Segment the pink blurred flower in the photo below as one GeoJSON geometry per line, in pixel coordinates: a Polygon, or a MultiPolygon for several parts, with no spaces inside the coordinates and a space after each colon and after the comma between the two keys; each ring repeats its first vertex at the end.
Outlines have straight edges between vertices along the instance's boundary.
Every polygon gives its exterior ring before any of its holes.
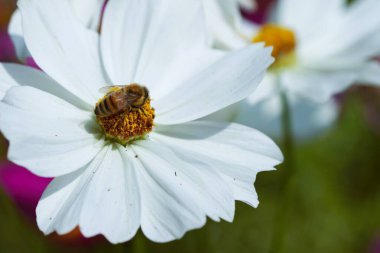
{"type": "MultiPolygon", "coordinates": [[[[43,192],[52,179],[48,178],[44,178],[36,176],[27,170],[12,163],[8,162],[0,163],[0,185],[17,206],[26,216],[32,220],[36,219],[35,210],[38,202],[43,192]]],[[[78,228],[63,236],[54,235],[50,237],[54,242],[63,244],[67,246],[71,245],[76,246],[88,246],[97,242],[102,242],[105,240],[100,236],[91,239],[87,239],[82,236],[78,228]]]]}
{"type": "Polygon", "coordinates": [[[35,209],[40,198],[44,190],[47,186],[50,183],[51,179],[38,177],[34,175],[27,170],[9,162],[6,162],[0,165],[0,183],[6,192],[23,212],[29,217],[35,219],[35,209]]]}

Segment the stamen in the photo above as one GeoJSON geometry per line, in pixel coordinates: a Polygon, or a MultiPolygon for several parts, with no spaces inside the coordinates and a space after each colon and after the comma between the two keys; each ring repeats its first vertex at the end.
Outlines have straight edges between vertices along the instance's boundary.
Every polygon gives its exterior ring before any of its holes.
{"type": "Polygon", "coordinates": [[[262,27],[257,34],[252,40],[253,43],[260,42],[264,42],[266,46],[273,46],[272,56],[278,60],[278,58],[284,55],[292,53],[296,47],[296,38],[294,32],[289,29],[279,26],[271,24],[267,24],[262,27]]]}
{"type": "Polygon", "coordinates": [[[154,123],[153,123],[155,115],[154,109],[150,106],[150,99],[148,98],[142,106],[137,108],[131,107],[128,108],[110,116],[103,116],[97,115],[97,121],[105,133],[106,137],[123,145],[126,145],[135,140],[143,138],[153,129],[154,123]]]}

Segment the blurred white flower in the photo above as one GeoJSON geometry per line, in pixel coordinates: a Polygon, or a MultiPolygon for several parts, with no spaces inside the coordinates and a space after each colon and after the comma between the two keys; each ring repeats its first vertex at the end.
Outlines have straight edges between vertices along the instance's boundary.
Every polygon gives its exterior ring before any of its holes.
{"type": "MultiPolygon", "coordinates": [[[[380,0],[359,0],[348,6],[345,0],[311,0],[307,1],[291,0],[280,0],[277,7],[271,16],[272,20],[262,27],[253,25],[235,31],[236,39],[217,44],[229,45],[228,49],[234,49],[241,48],[241,44],[248,45],[253,42],[263,42],[274,47],[273,55],[277,58],[259,89],[252,97],[240,105],[244,114],[237,117],[250,125],[264,129],[271,135],[278,136],[278,131],[270,132],[274,123],[276,117],[275,125],[279,125],[279,119],[276,115],[280,115],[281,107],[278,102],[282,91],[288,94],[293,113],[295,132],[300,137],[306,137],[318,130],[331,124],[337,114],[336,106],[332,98],[336,94],[356,83],[380,85],[380,64],[372,59],[380,54],[380,38],[379,34],[380,26],[380,0]],[[303,112],[296,116],[299,111],[303,112]]],[[[230,26],[220,26],[213,29],[229,31],[230,26]]]]}
{"type": "Polygon", "coordinates": [[[26,44],[33,57],[44,72],[15,64],[2,64],[0,70],[1,84],[11,86],[0,104],[0,128],[10,143],[8,158],[40,176],[55,178],[44,193],[37,207],[37,220],[39,228],[46,234],[55,231],[63,235],[78,226],[85,237],[102,234],[113,243],[123,242],[132,238],[140,227],[148,238],[157,242],[164,242],[180,238],[186,231],[204,226],[207,216],[216,221],[223,219],[232,222],[236,199],[256,207],[258,202],[253,183],[258,172],[272,170],[283,159],[280,150],[269,138],[257,131],[237,124],[197,120],[240,100],[254,91],[273,61],[269,49],[257,44],[228,54],[208,48],[207,34],[201,5],[192,0],[173,1],[169,0],[110,0],[106,8],[101,34],[85,28],[77,19],[65,0],[21,0],[18,5],[21,11],[26,44]],[[94,117],[94,107],[101,95],[97,90],[106,84],[128,84],[136,82],[144,85],[149,89],[151,99],[146,100],[142,109],[127,111],[107,117],[94,117]],[[135,131],[141,128],[148,130],[140,134],[135,131]],[[128,134],[128,139],[120,138],[128,134]]]}
{"type": "MultiPolygon", "coordinates": [[[[75,13],[77,18],[88,28],[96,31],[99,27],[101,15],[102,8],[104,4],[105,0],[62,0],[69,2],[75,13]]],[[[16,52],[17,56],[19,60],[24,61],[30,54],[27,48],[24,40],[24,36],[22,26],[22,19],[20,10],[16,9],[12,16],[9,24],[8,31],[10,35],[14,45],[16,52]]]]}

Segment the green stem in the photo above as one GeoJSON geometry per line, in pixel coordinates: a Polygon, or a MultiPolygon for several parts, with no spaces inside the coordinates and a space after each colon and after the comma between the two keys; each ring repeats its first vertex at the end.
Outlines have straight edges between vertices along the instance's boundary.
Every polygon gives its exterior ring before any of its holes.
{"type": "Polygon", "coordinates": [[[284,168],[285,166],[287,172],[286,175],[286,180],[284,181],[288,181],[290,177],[293,173],[295,169],[294,152],[294,140],[292,126],[291,111],[289,103],[287,96],[283,91],[281,95],[282,115],[282,124],[283,142],[285,159],[284,162],[284,168]]]}
{"type": "Polygon", "coordinates": [[[284,91],[281,94],[282,118],[281,116],[283,143],[283,150],[285,159],[283,164],[281,173],[283,173],[282,182],[279,186],[278,193],[278,204],[275,213],[273,235],[270,253],[279,253],[283,251],[284,245],[286,238],[288,223],[288,214],[291,203],[293,189],[293,176],[296,169],[294,157],[295,157],[295,150],[294,139],[292,129],[291,111],[288,98],[284,91]]]}

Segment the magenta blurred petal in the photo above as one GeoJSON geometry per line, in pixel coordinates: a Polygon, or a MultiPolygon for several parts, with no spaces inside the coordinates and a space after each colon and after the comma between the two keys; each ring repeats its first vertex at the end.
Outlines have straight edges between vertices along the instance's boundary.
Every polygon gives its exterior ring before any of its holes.
{"type": "Polygon", "coordinates": [[[52,179],[38,177],[32,174],[32,173],[25,169],[9,162],[7,162],[0,165],[0,183],[4,189],[12,199],[28,217],[35,218],[35,209],[40,198],[44,190],[52,179]]]}

